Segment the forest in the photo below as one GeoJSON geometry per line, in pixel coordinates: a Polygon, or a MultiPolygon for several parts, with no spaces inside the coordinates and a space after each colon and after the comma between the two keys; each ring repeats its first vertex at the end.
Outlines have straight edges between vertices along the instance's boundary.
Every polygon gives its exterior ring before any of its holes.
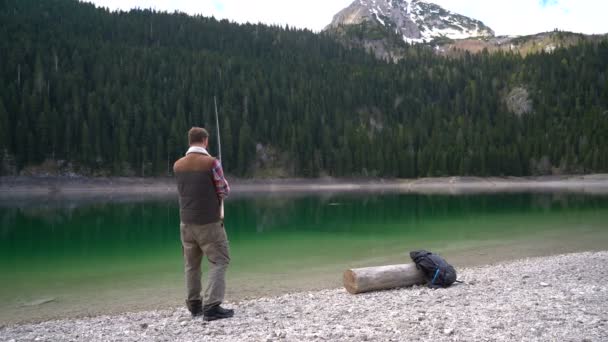
{"type": "Polygon", "coordinates": [[[608,172],[608,41],[589,42],[523,57],[515,53],[464,53],[458,57],[441,57],[426,45],[407,46],[406,57],[396,62],[381,61],[365,50],[344,46],[328,35],[300,29],[255,24],[238,24],[209,17],[141,10],[113,12],[74,0],[4,0],[0,1],[0,175],[19,175],[40,165],[51,165],[84,176],[170,176],[173,162],[184,154],[187,147],[186,133],[191,126],[205,126],[212,134],[210,150],[216,152],[214,96],[218,103],[223,163],[227,174],[239,177],[390,177],[411,178],[433,176],[517,176],[608,172]]]}

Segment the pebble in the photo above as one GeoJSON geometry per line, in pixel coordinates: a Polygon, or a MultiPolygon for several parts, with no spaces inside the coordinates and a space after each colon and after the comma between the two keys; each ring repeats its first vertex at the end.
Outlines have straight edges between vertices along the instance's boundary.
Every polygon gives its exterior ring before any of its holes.
{"type": "Polygon", "coordinates": [[[0,341],[120,341],[131,342],[144,340],[163,341],[325,341],[439,341],[449,339],[468,341],[566,340],[581,341],[608,341],[604,312],[608,304],[605,285],[608,281],[608,252],[596,252],[527,259],[499,265],[457,270],[461,279],[467,280],[466,284],[436,291],[421,287],[407,288],[352,296],[342,289],[297,293],[271,298],[252,299],[227,306],[236,310],[236,316],[228,320],[209,322],[191,319],[185,308],[171,309],[118,315],[59,320],[32,324],[8,325],[0,329],[0,341]],[[595,275],[580,283],[570,270],[579,265],[586,265],[586,272],[595,275]],[[542,278],[542,282],[532,280],[522,285],[519,279],[542,278]],[[538,286],[551,286],[552,291],[539,291],[538,286]]]}

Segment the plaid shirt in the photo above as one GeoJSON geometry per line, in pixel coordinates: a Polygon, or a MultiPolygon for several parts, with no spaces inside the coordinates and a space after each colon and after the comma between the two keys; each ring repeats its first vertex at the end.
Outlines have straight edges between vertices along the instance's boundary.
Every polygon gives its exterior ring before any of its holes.
{"type": "Polygon", "coordinates": [[[227,181],[224,176],[223,170],[220,161],[216,159],[213,163],[212,167],[213,179],[215,184],[216,192],[219,198],[222,199],[226,198],[230,192],[230,187],[227,181]]]}

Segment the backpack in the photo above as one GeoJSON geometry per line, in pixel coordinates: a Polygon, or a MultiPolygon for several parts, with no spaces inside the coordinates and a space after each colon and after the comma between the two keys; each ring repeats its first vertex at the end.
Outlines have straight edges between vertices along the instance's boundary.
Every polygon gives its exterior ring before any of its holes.
{"type": "Polygon", "coordinates": [[[417,269],[422,270],[428,283],[428,287],[433,288],[447,287],[456,282],[457,276],[456,271],[453,266],[449,264],[440,256],[424,250],[419,250],[410,252],[410,257],[416,264],[417,269]]]}

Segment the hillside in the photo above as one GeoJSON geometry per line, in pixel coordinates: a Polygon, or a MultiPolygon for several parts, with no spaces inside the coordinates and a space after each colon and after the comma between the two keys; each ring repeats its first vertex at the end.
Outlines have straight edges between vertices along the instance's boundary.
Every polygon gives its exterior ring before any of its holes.
{"type": "Polygon", "coordinates": [[[379,60],[359,47],[340,44],[327,34],[261,25],[241,25],[209,18],[138,10],[114,13],[72,0],[8,0],[0,3],[0,45],[4,55],[0,62],[0,174],[70,174],[142,176],[167,175],[173,162],[184,153],[188,127],[201,124],[214,132],[213,97],[218,97],[222,136],[223,162],[229,174],[248,177],[343,176],[416,177],[458,175],[525,175],[596,172],[608,172],[608,42],[584,40],[568,48],[557,48],[550,54],[463,54],[463,58],[444,58],[423,45],[402,46],[403,57],[396,63],[379,60]]]}
{"type": "Polygon", "coordinates": [[[554,30],[554,31],[525,36],[504,36],[481,38],[473,38],[452,40],[448,39],[436,42],[435,47],[437,52],[441,54],[450,55],[459,54],[465,51],[473,53],[479,53],[485,50],[491,53],[500,52],[511,52],[523,55],[538,53],[551,53],[560,48],[566,48],[580,44],[584,42],[595,42],[607,39],[607,35],[588,35],[554,30]]]}

